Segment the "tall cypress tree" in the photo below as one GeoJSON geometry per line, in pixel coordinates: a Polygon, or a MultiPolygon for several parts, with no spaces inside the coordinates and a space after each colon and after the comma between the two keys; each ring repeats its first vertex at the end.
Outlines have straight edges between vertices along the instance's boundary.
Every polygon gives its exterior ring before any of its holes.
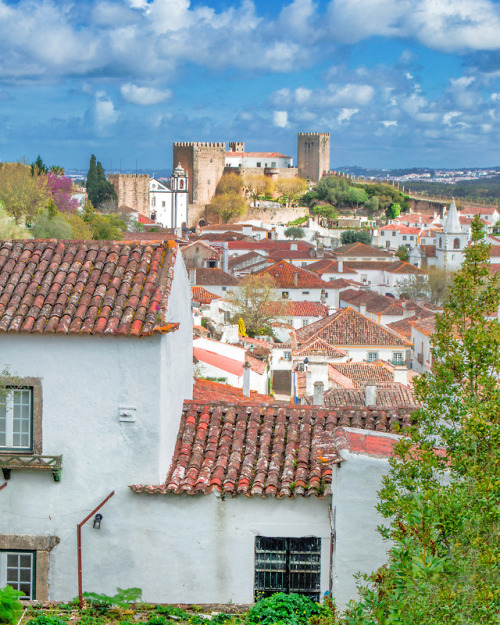
{"type": "Polygon", "coordinates": [[[96,157],[92,153],[90,160],[89,169],[87,174],[86,187],[89,201],[94,205],[92,206],[97,206],[99,198],[99,186],[98,173],[96,163],[96,157]]]}

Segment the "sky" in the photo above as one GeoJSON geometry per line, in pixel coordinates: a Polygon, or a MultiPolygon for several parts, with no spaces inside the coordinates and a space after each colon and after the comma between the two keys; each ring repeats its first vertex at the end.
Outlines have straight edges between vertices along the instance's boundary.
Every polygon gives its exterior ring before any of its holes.
{"type": "Polygon", "coordinates": [[[296,158],[297,132],[331,132],[331,168],[350,165],[379,168],[420,167],[484,167],[500,165],[500,3],[492,0],[75,0],[0,0],[0,161],[25,160],[32,163],[39,153],[47,164],[86,169],[92,152],[108,171],[134,168],[155,170],[172,167],[173,141],[245,141],[247,151],[278,151],[296,158]]]}

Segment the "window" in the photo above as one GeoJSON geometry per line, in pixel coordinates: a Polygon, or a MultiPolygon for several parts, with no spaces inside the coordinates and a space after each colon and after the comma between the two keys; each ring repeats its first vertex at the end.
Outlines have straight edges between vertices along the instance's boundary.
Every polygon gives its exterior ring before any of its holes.
{"type": "Polygon", "coordinates": [[[271,166],[272,168],[276,168],[276,162],[271,162],[271,166]]]}
{"type": "Polygon", "coordinates": [[[151,203],[152,207],[155,207],[156,205],[156,199],[153,195],[151,203]]]}
{"type": "Polygon", "coordinates": [[[304,295],[308,295],[311,293],[308,291],[302,291],[302,294],[304,295]]]}
{"type": "Polygon", "coordinates": [[[291,352],[289,351],[285,351],[283,354],[283,359],[287,361],[291,361],[291,352]]]}
{"type": "Polygon", "coordinates": [[[394,352],[393,355],[393,359],[392,361],[394,365],[404,365],[405,361],[403,352],[394,352]]]}
{"type": "Polygon", "coordinates": [[[406,241],[407,239],[407,235],[403,235],[402,238],[403,241],[406,241]]]}
{"type": "Polygon", "coordinates": [[[9,586],[24,593],[22,599],[31,600],[35,598],[35,552],[31,551],[0,551],[0,587],[9,586]]]}
{"type": "Polygon", "coordinates": [[[31,451],[33,447],[33,390],[30,388],[11,388],[7,387],[6,392],[0,396],[0,448],[7,450],[18,450],[31,451]]]}
{"type": "Polygon", "coordinates": [[[315,601],[320,601],[321,539],[314,537],[294,538],[272,537],[265,537],[257,536],[255,540],[255,582],[254,586],[255,598],[269,596],[277,592],[304,594],[315,601]]]}
{"type": "Polygon", "coordinates": [[[229,323],[231,319],[231,313],[227,311],[224,311],[224,322],[229,323]]]}
{"type": "Polygon", "coordinates": [[[368,362],[373,362],[377,360],[378,360],[378,352],[368,352],[367,359],[368,362]]]}
{"type": "Polygon", "coordinates": [[[414,240],[414,236],[412,235],[410,235],[410,240],[413,241],[414,240]]]}
{"type": "Polygon", "coordinates": [[[308,325],[309,325],[309,321],[308,318],[304,318],[303,320],[302,318],[302,327],[304,327],[308,325]]]}
{"type": "Polygon", "coordinates": [[[261,167],[261,162],[257,162],[256,166],[259,168],[261,167]]]}
{"type": "Polygon", "coordinates": [[[227,291],[227,287],[225,286],[223,286],[221,287],[222,291],[227,291]]]}
{"type": "Polygon", "coordinates": [[[380,231],[380,236],[385,236],[385,232],[384,231],[380,231]]]}
{"type": "Polygon", "coordinates": [[[460,242],[459,238],[455,238],[453,244],[453,249],[458,250],[460,249],[460,242]]]}
{"type": "Polygon", "coordinates": [[[396,236],[396,232],[394,230],[392,233],[392,236],[396,236]]]}
{"type": "Polygon", "coordinates": [[[166,202],[164,201],[162,201],[162,207],[165,207],[166,206],[166,202]]]}

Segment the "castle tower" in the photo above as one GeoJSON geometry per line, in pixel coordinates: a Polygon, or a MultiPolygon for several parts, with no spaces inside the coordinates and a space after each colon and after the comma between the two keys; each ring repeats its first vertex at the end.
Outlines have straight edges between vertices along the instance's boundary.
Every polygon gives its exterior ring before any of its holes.
{"type": "Polygon", "coordinates": [[[245,143],[243,142],[229,142],[229,151],[236,152],[245,152],[245,143]]]}
{"type": "Polygon", "coordinates": [[[463,252],[469,241],[469,234],[463,231],[461,226],[457,209],[453,198],[444,222],[443,231],[437,235],[436,257],[438,266],[450,271],[454,271],[459,269],[463,260],[463,252]]]}
{"type": "Polygon", "coordinates": [[[150,216],[149,193],[149,174],[109,174],[107,178],[114,186],[118,200],[118,206],[126,206],[148,217],[150,216]]]}
{"type": "Polygon", "coordinates": [[[297,163],[299,176],[310,179],[314,182],[318,182],[324,172],[330,171],[330,133],[298,133],[297,150],[297,163]]]}
{"type": "Polygon", "coordinates": [[[212,200],[218,183],[223,173],[225,165],[225,142],[175,142],[173,146],[173,163],[179,163],[189,179],[189,203],[201,206],[208,204],[212,200]]]}

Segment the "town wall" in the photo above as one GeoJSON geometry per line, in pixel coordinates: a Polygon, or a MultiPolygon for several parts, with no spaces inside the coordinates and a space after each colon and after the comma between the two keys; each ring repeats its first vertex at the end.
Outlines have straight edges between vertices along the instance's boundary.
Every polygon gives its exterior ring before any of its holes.
{"type": "Polygon", "coordinates": [[[248,167],[241,167],[237,168],[233,167],[224,167],[224,174],[236,173],[246,175],[264,175],[272,180],[276,180],[286,178],[293,178],[298,177],[298,167],[280,168],[270,168],[248,167]]]}
{"type": "Polygon", "coordinates": [[[188,175],[190,181],[189,192],[189,203],[202,206],[210,203],[214,195],[218,183],[224,171],[225,163],[225,142],[175,142],[173,146],[173,160],[174,164],[180,163],[188,175]]]}
{"type": "Polygon", "coordinates": [[[330,171],[330,133],[298,133],[297,146],[297,161],[299,176],[310,179],[315,182],[318,182],[324,172],[330,171]]]}
{"type": "Polygon", "coordinates": [[[145,174],[109,174],[107,178],[113,185],[117,194],[119,207],[124,205],[137,211],[141,214],[150,217],[149,194],[149,175],[145,174]]]}

